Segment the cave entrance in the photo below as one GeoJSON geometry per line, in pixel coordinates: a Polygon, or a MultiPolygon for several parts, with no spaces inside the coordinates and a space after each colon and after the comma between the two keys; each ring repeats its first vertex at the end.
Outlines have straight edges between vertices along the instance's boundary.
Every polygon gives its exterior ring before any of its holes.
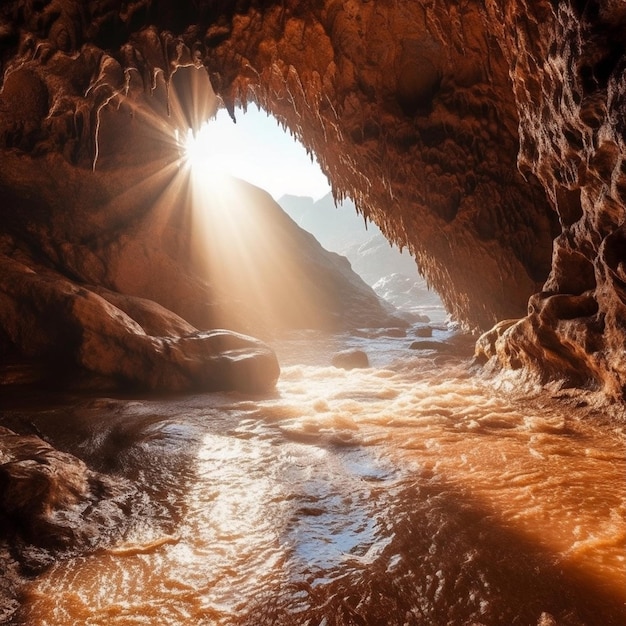
{"type": "MultiPolygon", "coordinates": [[[[408,251],[402,252],[389,244],[376,225],[364,222],[350,198],[336,206],[329,182],[316,160],[289,130],[279,123],[273,116],[254,105],[244,108],[236,108],[233,117],[216,97],[204,72],[187,68],[175,74],[173,84],[173,105],[179,128],[179,138],[193,181],[192,188],[205,190],[205,196],[196,196],[195,204],[208,204],[207,194],[215,205],[215,195],[224,195],[225,181],[242,180],[268,193],[276,204],[301,228],[313,235],[324,249],[347,257],[355,273],[382,298],[418,321],[445,322],[447,314],[438,296],[428,289],[408,251]]],[[[254,229],[268,241],[275,239],[275,232],[268,233],[247,209],[238,214],[231,196],[221,204],[227,204],[226,210],[219,210],[221,227],[229,221],[237,232],[237,241],[242,231],[254,229]]],[[[204,225],[202,230],[208,233],[216,229],[211,225],[204,225]]],[[[228,281],[239,280],[230,273],[228,281]]],[[[232,181],[228,184],[230,193],[233,187],[232,181]]],[[[239,240],[236,245],[244,248],[239,240]]]]}

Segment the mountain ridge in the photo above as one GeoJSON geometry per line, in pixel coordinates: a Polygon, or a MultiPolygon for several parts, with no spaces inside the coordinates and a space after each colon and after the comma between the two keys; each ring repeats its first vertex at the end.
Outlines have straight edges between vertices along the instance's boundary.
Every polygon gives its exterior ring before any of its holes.
{"type": "Polygon", "coordinates": [[[353,270],[381,297],[404,313],[427,316],[434,321],[441,322],[446,319],[447,314],[438,295],[429,289],[424,278],[420,276],[415,261],[406,249],[402,251],[388,242],[376,224],[367,221],[357,213],[354,202],[347,200],[336,206],[330,193],[317,200],[307,196],[285,194],[279,198],[278,203],[293,220],[302,228],[313,234],[323,247],[346,257],[349,261],[353,270]]]}

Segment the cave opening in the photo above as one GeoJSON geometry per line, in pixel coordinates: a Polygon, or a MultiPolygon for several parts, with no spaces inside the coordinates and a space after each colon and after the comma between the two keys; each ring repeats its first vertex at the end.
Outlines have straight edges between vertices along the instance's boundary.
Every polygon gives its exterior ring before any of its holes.
{"type": "MultiPolygon", "coordinates": [[[[395,307],[403,325],[407,320],[445,323],[449,315],[439,297],[420,275],[414,259],[407,249],[401,250],[387,239],[375,224],[358,214],[354,201],[348,197],[338,201],[333,195],[329,180],[322,170],[315,155],[286,124],[258,106],[238,106],[230,113],[214,93],[205,71],[181,67],[175,75],[169,93],[169,107],[176,126],[176,138],[190,183],[191,205],[188,212],[194,225],[192,248],[212,279],[228,290],[234,283],[247,285],[240,289],[248,294],[265,290],[258,273],[258,256],[273,260],[273,270],[268,270],[264,279],[274,283],[277,275],[290,286],[291,302],[296,292],[305,304],[288,316],[290,325],[329,326],[329,320],[322,321],[303,313],[303,309],[315,309],[310,300],[320,300],[332,308],[346,311],[351,306],[328,302],[351,296],[340,289],[314,287],[312,297],[294,284],[326,280],[315,268],[320,262],[304,258],[296,262],[300,269],[294,273],[285,269],[293,265],[292,253],[306,258],[305,246],[287,252],[282,237],[288,237],[286,221],[294,221],[290,228],[306,230],[327,251],[347,258],[356,276],[350,280],[365,281],[358,289],[368,288],[391,310],[395,307]],[[254,207],[266,206],[262,215],[285,213],[267,222],[254,207]],[[253,188],[266,192],[271,198],[258,194],[253,188]],[[311,281],[301,279],[312,271],[311,281]]],[[[255,307],[276,319],[275,307],[255,300],[255,307]]],[[[277,295],[282,289],[273,284],[268,290],[277,295]]],[[[341,267],[338,271],[347,275],[351,270],[341,267]]],[[[336,270],[326,269],[326,276],[336,270]]],[[[326,260],[332,264],[344,261],[326,260]]]]}
{"type": "Polygon", "coordinates": [[[194,168],[199,168],[204,173],[210,170],[242,179],[268,192],[277,202],[285,195],[309,197],[316,201],[331,192],[329,181],[321,170],[315,156],[307,152],[302,143],[288,133],[272,115],[255,106],[244,109],[239,107],[234,111],[235,122],[224,108],[219,108],[211,118],[202,123],[196,133],[190,129],[184,137],[186,157],[194,168]]]}

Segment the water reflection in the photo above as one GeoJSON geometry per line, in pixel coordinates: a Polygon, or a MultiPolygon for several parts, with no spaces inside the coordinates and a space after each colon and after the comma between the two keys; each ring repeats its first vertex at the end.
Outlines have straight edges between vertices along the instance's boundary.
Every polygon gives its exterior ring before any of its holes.
{"type": "MultiPolygon", "coordinates": [[[[616,625],[625,623],[626,466],[623,429],[607,423],[582,421],[544,393],[522,399],[502,392],[473,375],[465,361],[449,362],[445,369],[428,354],[408,356],[400,339],[369,343],[376,368],[347,372],[326,366],[333,342],[312,344],[309,336],[302,344],[293,338],[283,346],[283,373],[276,396],[251,400],[231,394],[162,399],[107,401],[104,421],[102,401],[84,403],[72,413],[74,440],[65,442],[73,451],[135,480],[147,498],[143,508],[136,511],[136,525],[119,546],[57,565],[30,585],[22,609],[14,623],[34,626],[48,624],[213,624],[467,624],[616,625]]],[[[42,414],[36,418],[42,431],[53,426],[42,414]]]]}

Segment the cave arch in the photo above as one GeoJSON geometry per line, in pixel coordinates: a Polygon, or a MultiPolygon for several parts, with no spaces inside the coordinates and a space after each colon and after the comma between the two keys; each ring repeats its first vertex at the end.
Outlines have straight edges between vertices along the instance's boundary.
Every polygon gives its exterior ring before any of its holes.
{"type": "MultiPolygon", "coordinates": [[[[279,119],[315,154],[332,183],[336,199],[351,196],[362,214],[377,223],[391,242],[410,249],[429,283],[440,293],[452,315],[474,328],[488,328],[499,319],[523,314],[528,296],[539,288],[549,269],[554,216],[537,183],[531,183],[532,192],[516,170],[517,142],[515,126],[498,122],[516,116],[509,92],[508,69],[495,42],[475,28],[470,37],[457,23],[461,17],[475,27],[476,8],[468,6],[463,16],[441,9],[431,16],[420,6],[344,7],[334,4],[302,12],[290,4],[275,3],[261,9],[246,1],[228,9],[198,11],[185,27],[169,21],[166,5],[141,14],[138,6],[128,22],[113,10],[91,22],[96,34],[83,33],[82,60],[92,53],[92,74],[72,75],[73,82],[86,82],[87,104],[77,93],[52,93],[52,100],[66,98],[73,117],[86,106],[99,114],[104,106],[119,106],[119,100],[144,101],[152,95],[162,77],[168,83],[178,66],[204,64],[214,88],[230,111],[253,102],[279,119]],[[112,49],[93,51],[90,40],[104,46],[104,34],[115,20],[128,37],[123,43],[111,36],[112,49]],[[454,38],[471,40],[473,48],[463,47],[454,38]],[[484,228],[501,222],[507,229],[484,228]]],[[[52,25],[43,44],[49,48],[46,72],[67,83],[68,55],[74,51],[54,42],[52,25]]],[[[71,127],[69,134],[77,135],[73,150],[64,128],[56,143],[79,164],[89,150],[87,132],[71,127]]],[[[20,61],[39,68],[34,72],[47,84],[34,54],[23,52],[20,61]]],[[[72,12],[67,7],[53,23],[72,22],[72,12]]],[[[5,134],[19,133],[20,119],[5,134]]]]}
{"type": "MultiPolygon", "coordinates": [[[[623,143],[625,89],[621,77],[623,59],[613,43],[623,36],[623,16],[614,6],[587,13],[577,3],[471,2],[454,5],[414,2],[267,2],[193,2],[179,10],[172,2],[83,3],[73,0],[34,3],[12,0],[2,6],[1,40],[0,145],[4,162],[0,186],[17,204],[1,209],[6,231],[19,238],[34,223],[47,223],[46,241],[31,242],[69,274],[76,268],[58,251],[69,243],[88,241],[95,227],[131,228],[132,221],[167,178],[138,195],[126,179],[151,175],[151,166],[130,151],[118,163],[82,180],[93,155],[93,131],[106,108],[147,103],[179,66],[203,67],[228,110],[254,102],[286,124],[316,156],[332,182],[336,197],[352,196],[361,214],[377,223],[390,240],[411,250],[420,268],[455,317],[473,328],[486,329],[500,319],[525,316],[529,295],[541,292],[546,278],[551,286],[570,284],[562,259],[584,257],[595,270],[595,281],[588,279],[599,307],[593,322],[550,321],[557,336],[566,337],[593,361],[594,377],[619,395],[624,383],[624,358],[615,350],[622,338],[619,305],[600,251],[602,243],[624,220],[623,143]],[[608,341],[583,339],[582,327],[593,333],[608,326],[615,332],[608,341]],[[582,69],[604,60],[601,81],[590,83],[582,69]],[[552,257],[552,240],[564,230],[569,249],[552,257]],[[93,207],[87,220],[79,205],[93,207]],[[72,180],[69,194],[60,179],[72,180]],[[37,201],[25,189],[39,189],[37,201]]],[[[170,159],[165,149],[157,158],[170,159]]]]}

